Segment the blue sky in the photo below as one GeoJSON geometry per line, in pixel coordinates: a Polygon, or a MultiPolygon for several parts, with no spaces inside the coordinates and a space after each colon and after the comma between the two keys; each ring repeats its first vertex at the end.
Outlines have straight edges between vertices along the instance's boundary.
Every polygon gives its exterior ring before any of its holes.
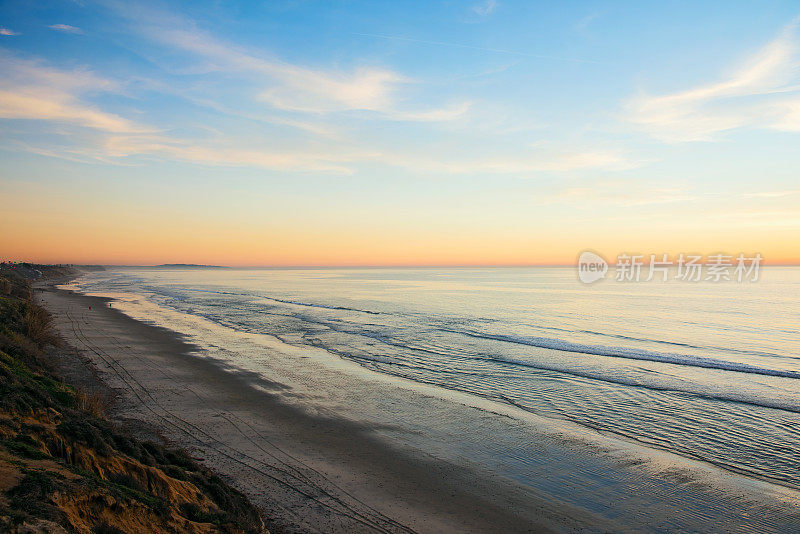
{"type": "Polygon", "coordinates": [[[0,123],[1,185],[10,199],[3,224],[24,223],[29,233],[0,243],[15,258],[110,262],[216,260],[245,264],[368,263],[527,263],[563,261],[587,246],[609,252],[760,251],[779,260],[796,259],[800,232],[800,52],[797,2],[455,2],[129,2],[0,2],[0,123]],[[41,220],[65,222],[54,231],[41,220]]]}

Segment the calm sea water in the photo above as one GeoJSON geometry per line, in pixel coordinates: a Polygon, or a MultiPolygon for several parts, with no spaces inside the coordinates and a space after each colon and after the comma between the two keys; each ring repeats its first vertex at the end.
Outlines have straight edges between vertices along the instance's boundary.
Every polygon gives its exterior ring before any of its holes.
{"type": "Polygon", "coordinates": [[[563,419],[652,447],[787,486],[800,488],[800,268],[768,268],[757,283],[618,283],[609,281],[589,286],[578,283],[574,270],[566,268],[463,269],[181,270],[121,269],[94,274],[83,282],[84,291],[103,293],[135,293],[162,307],[197,316],[241,332],[272,335],[289,344],[316,347],[372,370],[486,398],[551,418],[563,419]]]}

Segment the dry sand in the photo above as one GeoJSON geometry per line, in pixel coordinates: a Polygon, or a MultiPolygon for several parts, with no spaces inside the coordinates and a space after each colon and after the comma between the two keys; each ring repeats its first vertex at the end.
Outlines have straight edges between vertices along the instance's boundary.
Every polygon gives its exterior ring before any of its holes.
{"type": "Polygon", "coordinates": [[[71,356],[65,360],[76,379],[88,380],[90,368],[117,397],[112,417],[136,431],[160,435],[171,442],[188,449],[246,494],[262,510],[273,532],[522,532],[620,530],[580,510],[547,499],[508,480],[392,446],[377,438],[361,423],[312,415],[282,402],[283,386],[258,375],[229,368],[192,354],[196,348],[171,331],[139,322],[108,306],[108,300],[56,289],[52,282],[37,287],[37,297],[55,317],[57,328],[70,346],[71,356]]]}

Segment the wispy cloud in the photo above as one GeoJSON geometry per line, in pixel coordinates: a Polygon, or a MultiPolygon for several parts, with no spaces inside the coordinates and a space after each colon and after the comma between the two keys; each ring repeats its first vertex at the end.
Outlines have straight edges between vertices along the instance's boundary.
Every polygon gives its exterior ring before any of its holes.
{"type": "MultiPolygon", "coordinates": [[[[132,157],[150,157],[158,159],[189,162],[209,166],[247,167],[286,171],[351,174],[358,163],[376,162],[392,165],[409,158],[382,155],[380,150],[354,149],[354,144],[333,140],[320,148],[297,148],[288,151],[266,138],[256,142],[229,131],[219,133],[213,141],[165,135],[152,128],[102,109],[90,101],[90,96],[106,93],[122,93],[124,88],[117,83],[85,69],[64,70],[49,66],[40,61],[20,58],[4,53],[0,58],[0,70],[5,74],[0,79],[0,119],[30,120],[45,124],[44,130],[61,134],[62,141],[52,142],[43,137],[37,145],[26,144],[21,149],[39,154],[77,161],[97,161],[106,163],[129,164],[132,157]],[[94,130],[94,134],[85,133],[85,129],[94,130]]],[[[434,121],[462,114],[466,109],[456,107],[451,109],[417,112],[392,111],[395,120],[434,121]]],[[[331,132],[288,117],[265,117],[270,122],[313,131],[319,135],[330,136],[331,132]]]]}
{"type": "Polygon", "coordinates": [[[774,39],[746,61],[728,77],[720,81],[695,87],[678,93],[656,96],[642,95],[632,99],[625,105],[628,119],[658,139],[669,142],[704,141],[713,140],[718,133],[748,127],[800,131],[800,62],[796,32],[798,23],[796,19],[774,39]]]}
{"type": "Polygon", "coordinates": [[[280,109],[295,111],[322,112],[353,110],[380,110],[388,108],[397,85],[408,80],[399,74],[389,70],[374,68],[361,68],[349,73],[314,70],[257,55],[217,40],[210,35],[197,29],[174,29],[149,26],[145,31],[156,40],[191,53],[206,61],[206,69],[213,71],[237,72],[248,77],[259,76],[267,87],[256,96],[280,109]]]}
{"type": "Polygon", "coordinates": [[[264,72],[271,72],[280,83],[262,92],[258,97],[277,108],[286,110],[319,113],[353,110],[384,112],[393,112],[394,95],[400,83],[408,81],[405,77],[388,70],[365,68],[349,73],[328,73],[287,65],[271,66],[261,65],[266,67],[264,72]]]}
{"type": "Polygon", "coordinates": [[[89,106],[84,105],[72,100],[72,96],[51,92],[35,91],[39,94],[24,93],[17,91],[9,91],[0,89],[0,117],[8,119],[26,119],[59,121],[102,130],[119,132],[140,130],[130,122],[116,115],[105,113],[89,106]]]}
{"type": "Polygon", "coordinates": [[[208,166],[248,167],[267,170],[348,174],[367,166],[382,165],[436,175],[482,174],[487,175],[627,169],[637,165],[623,154],[608,150],[546,150],[532,147],[523,139],[519,151],[506,144],[491,150],[484,141],[475,144],[474,130],[481,126],[470,123],[474,109],[482,103],[457,99],[426,107],[407,97],[408,90],[425,84],[391,68],[372,66],[345,68],[314,68],[274,58],[266,52],[226,42],[200,29],[191,20],[151,10],[137,11],[135,6],[112,4],[118,13],[127,16],[142,48],[136,52],[160,54],[179,66],[162,79],[154,72],[154,79],[124,86],[85,69],[58,69],[41,62],[0,54],[0,118],[36,120],[45,124],[41,131],[59,133],[57,142],[44,135],[29,150],[45,155],[128,165],[148,160],[179,161],[208,166]],[[176,96],[213,111],[209,123],[199,117],[190,124],[168,113],[148,120],[157,121],[158,128],[146,125],[146,113],[133,120],[130,109],[98,104],[100,95],[128,93],[142,100],[144,110],[152,94],[176,96]],[[447,128],[459,130],[473,150],[432,150],[413,141],[397,146],[384,136],[373,134],[380,121],[414,122],[419,130],[430,129],[429,123],[446,123],[447,128]],[[216,80],[225,79],[226,86],[217,92],[216,80]]]}
{"type": "Polygon", "coordinates": [[[251,97],[276,109],[295,112],[320,114],[349,111],[369,111],[382,114],[388,119],[412,120],[416,113],[423,120],[448,120],[453,114],[448,112],[435,113],[431,110],[409,110],[401,107],[401,89],[417,81],[389,68],[373,66],[363,66],[350,69],[317,69],[283,61],[262,51],[252,50],[223,41],[196,27],[192,21],[173,16],[168,17],[168,27],[157,18],[141,20],[138,12],[128,12],[126,7],[118,7],[119,12],[138,22],[135,27],[151,40],[194,55],[207,72],[228,72],[256,82],[264,87],[251,97]]]}
{"type": "Polygon", "coordinates": [[[129,136],[110,136],[103,147],[105,157],[126,158],[133,156],[151,156],[171,160],[176,160],[210,166],[251,167],[272,170],[303,172],[318,172],[338,174],[352,174],[352,162],[371,158],[373,154],[365,153],[332,152],[324,151],[280,151],[270,150],[262,146],[247,147],[242,143],[229,143],[230,146],[173,138],[161,135],[129,136]]]}
{"type": "Polygon", "coordinates": [[[380,158],[387,163],[426,172],[446,174],[520,174],[546,172],[565,172],[591,169],[614,170],[624,170],[638,167],[640,163],[626,158],[622,153],[615,151],[597,151],[576,149],[574,150],[548,151],[537,151],[531,154],[525,154],[514,157],[483,155],[455,159],[439,158],[427,158],[412,154],[396,155],[385,154],[380,158]]]}
{"type": "Polygon", "coordinates": [[[587,15],[578,20],[573,27],[573,30],[580,33],[584,32],[589,26],[592,22],[599,18],[600,14],[601,13],[595,12],[587,15]]]}
{"type": "Polygon", "coordinates": [[[84,31],[77,27],[65,24],[55,24],[47,26],[54,30],[66,33],[82,34],[84,31]]]}
{"type": "Polygon", "coordinates": [[[5,36],[13,36],[18,35],[18,33],[14,31],[7,28],[0,28],[0,35],[5,36]]]}
{"type": "Polygon", "coordinates": [[[252,122],[258,122],[270,125],[281,125],[308,132],[324,138],[337,139],[341,137],[343,128],[336,124],[334,120],[322,120],[316,117],[310,119],[304,116],[298,117],[290,113],[253,112],[252,110],[242,110],[236,107],[236,100],[224,100],[212,98],[203,92],[199,94],[180,85],[171,84],[164,81],[150,78],[137,80],[142,88],[165,95],[173,96],[184,100],[196,106],[209,109],[231,118],[240,118],[252,122]]]}
{"type": "Polygon", "coordinates": [[[635,168],[640,164],[617,152],[580,150],[540,151],[514,158],[503,157],[486,154],[465,158],[452,158],[421,155],[415,151],[371,148],[351,143],[340,143],[324,147],[283,150],[264,140],[251,140],[231,137],[222,133],[212,139],[191,139],[156,133],[136,134],[107,134],[101,141],[65,150],[49,150],[50,155],[65,153],[70,158],[92,158],[108,163],[131,164],[140,156],[170,161],[179,161],[206,166],[240,167],[295,172],[317,172],[336,175],[353,174],[361,164],[379,164],[429,174],[448,175],[477,174],[481,175],[524,174],[548,172],[556,173],[585,170],[619,170],[635,168]]]}
{"type": "Polygon", "coordinates": [[[93,92],[107,92],[117,87],[113,82],[96,76],[89,71],[83,70],[66,71],[45,66],[38,62],[19,59],[6,54],[0,56],[0,69],[4,74],[0,79],[0,118],[51,121],[96,129],[111,132],[141,132],[147,130],[133,122],[115,114],[106,112],[84,100],[83,95],[93,92]]]}
{"type": "Polygon", "coordinates": [[[747,193],[743,193],[742,196],[746,198],[780,198],[798,195],[800,195],[800,189],[796,189],[794,190],[768,191],[747,193]]]}
{"type": "Polygon", "coordinates": [[[451,105],[445,107],[419,111],[417,110],[397,110],[384,112],[388,119],[400,121],[425,122],[438,122],[451,121],[465,116],[472,106],[471,102],[464,102],[451,105]]]}
{"type": "Polygon", "coordinates": [[[480,2],[472,6],[471,11],[480,16],[485,17],[491,15],[495,10],[498,4],[496,0],[485,0],[487,1],[480,2]]]}

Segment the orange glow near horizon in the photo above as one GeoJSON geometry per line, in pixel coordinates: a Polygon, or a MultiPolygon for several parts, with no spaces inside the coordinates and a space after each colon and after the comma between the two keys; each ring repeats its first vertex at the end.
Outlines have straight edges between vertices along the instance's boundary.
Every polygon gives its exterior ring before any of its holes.
{"type": "Polygon", "coordinates": [[[800,256],[780,238],[766,241],[755,236],[749,239],[686,239],[686,246],[681,247],[680,238],[650,242],[645,236],[629,235],[612,238],[587,233],[582,237],[566,230],[559,236],[533,231],[528,235],[508,235],[474,232],[467,235],[410,235],[397,229],[344,228],[323,233],[312,229],[263,228],[243,231],[233,228],[213,228],[214,225],[174,226],[167,232],[160,229],[158,224],[107,226],[99,229],[93,222],[67,221],[57,227],[53,221],[27,220],[21,225],[0,219],[5,228],[15,228],[0,237],[0,259],[7,261],[25,261],[48,264],[55,263],[116,265],[151,265],[169,263],[191,263],[238,267],[421,266],[543,266],[574,265],[579,252],[588,248],[599,251],[612,264],[619,253],[660,254],[666,252],[672,257],[682,252],[706,255],[721,252],[731,254],[760,252],[766,265],[800,265],[800,256]]]}
{"type": "MultiPolygon", "coordinates": [[[[507,210],[484,212],[458,205],[393,205],[394,211],[380,204],[315,200],[298,215],[295,199],[250,196],[228,191],[216,196],[202,196],[197,190],[171,191],[172,196],[143,195],[141,191],[109,190],[106,184],[94,188],[74,189],[66,186],[21,184],[5,198],[0,220],[0,259],[44,263],[143,265],[182,263],[245,266],[465,266],[574,265],[578,254],[585,249],[597,250],[612,263],[619,253],[658,254],[762,253],[765,265],[800,264],[800,228],[765,218],[733,227],[727,218],[718,222],[703,212],[667,207],[656,218],[652,208],[626,211],[624,218],[595,202],[591,207],[538,207],[523,203],[507,210]]],[[[727,206],[720,213],[731,212],[727,206]]]]}

